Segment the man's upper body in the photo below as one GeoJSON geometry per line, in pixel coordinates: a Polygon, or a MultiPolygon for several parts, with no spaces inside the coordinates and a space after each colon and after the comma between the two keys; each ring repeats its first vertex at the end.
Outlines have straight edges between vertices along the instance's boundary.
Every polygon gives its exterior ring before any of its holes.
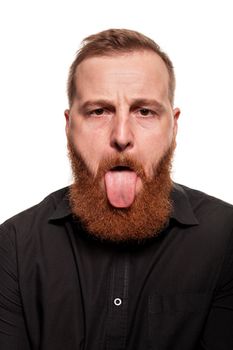
{"type": "Polygon", "coordinates": [[[233,206],[199,192],[176,184],[173,189],[172,196],[174,210],[168,225],[159,235],[143,242],[115,243],[101,241],[86,233],[79,221],[72,215],[68,200],[68,189],[63,189],[52,194],[39,204],[7,221],[1,226],[0,245],[0,350],[20,349],[24,350],[79,349],[95,350],[112,349],[142,350],[151,349],[194,350],[231,350],[233,346],[233,206]]]}
{"type": "Polygon", "coordinates": [[[51,195],[40,204],[11,219],[1,226],[0,260],[0,350],[111,349],[206,350],[233,349],[233,282],[232,249],[233,210],[230,205],[196,191],[173,184],[170,174],[176,139],[180,110],[174,107],[175,78],[172,62],[154,41],[134,31],[117,29],[104,31],[89,37],[85,40],[71,67],[68,80],[69,109],[65,110],[67,143],[75,183],[67,188],[51,195]]]}

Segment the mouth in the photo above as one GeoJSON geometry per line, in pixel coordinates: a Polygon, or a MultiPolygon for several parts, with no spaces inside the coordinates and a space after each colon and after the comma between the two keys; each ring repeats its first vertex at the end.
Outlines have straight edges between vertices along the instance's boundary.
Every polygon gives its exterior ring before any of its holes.
{"type": "Polygon", "coordinates": [[[133,172],[134,170],[128,166],[122,165],[117,165],[110,169],[110,171],[117,171],[121,172],[126,171],[131,171],[133,172]]]}

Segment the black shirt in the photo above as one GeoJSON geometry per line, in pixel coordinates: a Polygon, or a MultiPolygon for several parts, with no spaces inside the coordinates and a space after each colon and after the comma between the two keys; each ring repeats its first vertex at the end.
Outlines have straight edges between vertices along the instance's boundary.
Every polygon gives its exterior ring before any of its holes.
{"type": "Polygon", "coordinates": [[[168,226],[160,235],[143,243],[117,244],[98,241],[86,233],[71,213],[67,198],[68,188],[62,189],[52,194],[39,204],[15,216],[0,226],[0,350],[110,350],[149,350],[233,350],[233,209],[231,205],[197,191],[175,184],[172,192],[173,212],[168,226]]]}

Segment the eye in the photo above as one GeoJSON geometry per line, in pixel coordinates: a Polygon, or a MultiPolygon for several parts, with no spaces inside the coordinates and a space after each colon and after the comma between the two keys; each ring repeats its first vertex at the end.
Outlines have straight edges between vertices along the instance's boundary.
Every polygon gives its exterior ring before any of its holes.
{"type": "Polygon", "coordinates": [[[147,108],[140,108],[138,111],[139,115],[143,117],[151,117],[157,114],[153,111],[147,108]]]}
{"type": "Polygon", "coordinates": [[[100,108],[96,109],[92,111],[89,112],[89,115],[96,116],[100,116],[104,114],[105,110],[103,108],[100,108]]]}

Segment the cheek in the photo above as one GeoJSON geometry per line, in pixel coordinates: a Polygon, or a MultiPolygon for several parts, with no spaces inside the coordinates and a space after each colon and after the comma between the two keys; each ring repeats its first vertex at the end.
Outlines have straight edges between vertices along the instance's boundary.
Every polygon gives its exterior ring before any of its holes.
{"type": "Polygon", "coordinates": [[[76,125],[69,129],[69,137],[77,152],[79,152],[83,159],[86,163],[91,171],[95,174],[97,171],[99,163],[103,156],[105,147],[104,140],[104,136],[97,130],[87,128],[76,125]]]}
{"type": "Polygon", "coordinates": [[[140,143],[139,149],[141,161],[143,162],[145,167],[145,171],[148,176],[150,176],[153,174],[153,170],[166,152],[171,144],[173,138],[172,133],[167,131],[166,133],[162,132],[162,130],[157,130],[156,132],[150,133],[150,135],[147,134],[146,137],[141,138],[140,143]]]}

